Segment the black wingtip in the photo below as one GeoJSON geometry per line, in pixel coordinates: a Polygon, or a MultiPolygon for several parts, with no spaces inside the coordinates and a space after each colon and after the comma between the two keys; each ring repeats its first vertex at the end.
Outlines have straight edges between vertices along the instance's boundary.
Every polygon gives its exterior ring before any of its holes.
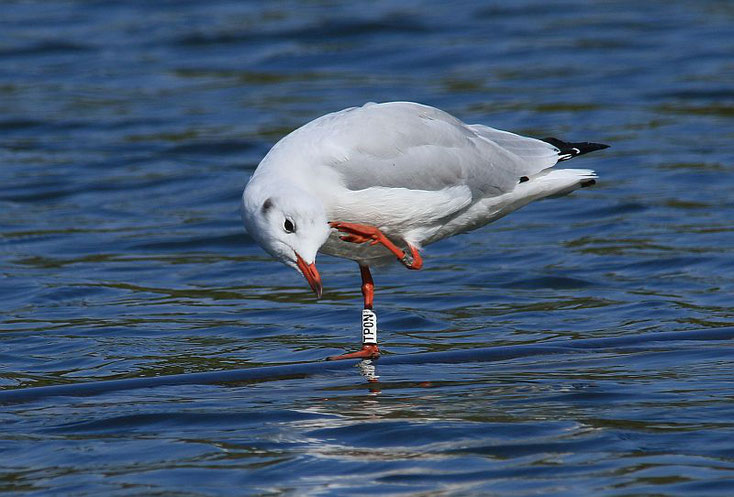
{"type": "Polygon", "coordinates": [[[559,149],[559,161],[567,160],[577,156],[598,150],[609,148],[609,145],[605,144],[588,142],[565,142],[559,139],[551,137],[548,137],[541,140],[552,145],[559,149]]]}
{"type": "Polygon", "coordinates": [[[596,184],[596,180],[594,179],[591,179],[581,182],[581,187],[583,188],[592,186],[596,184]]]}

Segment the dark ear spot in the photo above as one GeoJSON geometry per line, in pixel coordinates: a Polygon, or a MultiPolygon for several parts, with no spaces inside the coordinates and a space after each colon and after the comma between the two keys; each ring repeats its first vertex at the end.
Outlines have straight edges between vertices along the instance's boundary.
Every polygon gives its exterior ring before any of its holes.
{"type": "Polygon", "coordinates": [[[270,198],[269,198],[265,200],[262,206],[262,210],[263,212],[267,212],[273,205],[272,199],[270,198]]]}

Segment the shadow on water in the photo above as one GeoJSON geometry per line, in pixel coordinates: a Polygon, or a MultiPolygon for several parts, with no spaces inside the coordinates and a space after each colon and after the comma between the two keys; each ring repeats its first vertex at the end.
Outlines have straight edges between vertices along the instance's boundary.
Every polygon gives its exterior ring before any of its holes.
{"type": "Polygon", "coordinates": [[[659,351],[668,351],[678,343],[689,341],[706,341],[709,345],[734,339],[734,328],[682,332],[665,332],[610,338],[552,341],[542,345],[516,345],[443,352],[433,352],[383,357],[376,361],[325,361],[233,370],[104,381],[0,391],[0,404],[24,402],[55,396],[86,396],[104,394],[116,391],[178,385],[193,385],[252,382],[301,378],[347,370],[360,362],[367,367],[367,380],[374,381],[378,372],[368,366],[373,363],[375,367],[413,364],[417,365],[508,361],[518,358],[564,354],[574,354],[574,360],[584,359],[578,355],[591,351],[623,353],[626,348],[635,353],[643,353],[659,351]]]}

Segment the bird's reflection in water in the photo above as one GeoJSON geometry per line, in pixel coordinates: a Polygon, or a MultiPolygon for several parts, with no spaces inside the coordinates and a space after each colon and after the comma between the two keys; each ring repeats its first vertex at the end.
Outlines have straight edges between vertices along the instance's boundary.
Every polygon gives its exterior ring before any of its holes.
{"type": "MultiPolygon", "coordinates": [[[[359,370],[361,375],[367,380],[370,393],[375,394],[381,393],[381,390],[379,380],[379,376],[377,373],[377,365],[376,367],[377,360],[369,359],[365,359],[358,362],[356,366],[359,370]]],[[[423,388],[431,388],[435,386],[433,382],[429,381],[421,381],[416,383],[416,386],[423,388]]]]}
{"type": "Polygon", "coordinates": [[[381,392],[379,385],[379,375],[377,375],[376,365],[376,361],[369,359],[358,361],[357,366],[361,375],[367,380],[371,394],[377,394],[381,392]]]}

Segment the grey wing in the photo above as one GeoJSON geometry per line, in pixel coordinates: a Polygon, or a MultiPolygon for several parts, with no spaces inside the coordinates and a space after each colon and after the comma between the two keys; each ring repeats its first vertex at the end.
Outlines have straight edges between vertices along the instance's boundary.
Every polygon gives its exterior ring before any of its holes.
{"type": "Polygon", "coordinates": [[[371,104],[330,115],[320,124],[318,120],[311,124],[321,125],[321,147],[330,154],[326,164],[340,175],[346,187],[351,190],[361,190],[373,187],[401,188],[434,191],[461,186],[468,187],[476,197],[494,196],[513,190],[521,177],[531,175],[554,165],[558,159],[558,149],[548,143],[479,125],[467,125],[439,109],[414,103],[396,102],[383,104],[371,104]]]}
{"type": "Polygon", "coordinates": [[[560,150],[556,147],[544,141],[537,139],[523,136],[482,125],[476,124],[467,126],[479,136],[510,152],[523,162],[525,166],[530,168],[522,175],[531,175],[553,166],[559,161],[560,150]]]}

